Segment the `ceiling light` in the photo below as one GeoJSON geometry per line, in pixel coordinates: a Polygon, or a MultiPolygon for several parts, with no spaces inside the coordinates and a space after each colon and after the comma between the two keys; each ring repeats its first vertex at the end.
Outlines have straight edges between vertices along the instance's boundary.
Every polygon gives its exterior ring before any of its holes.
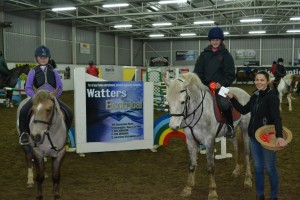
{"type": "Polygon", "coordinates": [[[164,37],[164,34],[150,34],[149,37],[164,37]]]}
{"type": "Polygon", "coordinates": [[[256,31],[249,31],[249,34],[263,34],[267,32],[263,30],[258,30],[256,31]]]}
{"type": "Polygon", "coordinates": [[[133,26],[130,24],[122,24],[118,25],[114,25],[114,28],[130,28],[133,26]]]}
{"type": "Polygon", "coordinates": [[[197,34],[193,33],[181,33],[180,36],[195,36],[197,34]]]}
{"type": "Polygon", "coordinates": [[[296,17],[291,17],[290,20],[300,20],[300,16],[294,16],[296,17]]]}
{"type": "Polygon", "coordinates": [[[187,0],[163,0],[165,1],[160,1],[157,3],[161,4],[165,4],[180,3],[187,3],[187,0]]]}
{"type": "Polygon", "coordinates": [[[263,20],[260,18],[251,18],[247,19],[242,19],[239,21],[243,23],[256,22],[260,22],[263,20]]]}
{"type": "Polygon", "coordinates": [[[201,20],[203,21],[198,21],[192,22],[195,24],[213,24],[214,22],[215,21],[207,20],[201,20]]]}
{"type": "Polygon", "coordinates": [[[285,31],[288,33],[300,33],[300,29],[292,29],[290,30],[285,31]]]}
{"type": "Polygon", "coordinates": [[[173,24],[169,22],[164,22],[162,23],[154,23],[151,25],[156,26],[169,26],[173,24]]]}
{"type": "Polygon", "coordinates": [[[107,8],[118,7],[126,7],[130,5],[127,3],[120,3],[118,4],[106,4],[101,7],[107,8]]]}
{"type": "Polygon", "coordinates": [[[58,8],[52,8],[52,11],[56,12],[59,11],[63,11],[74,10],[77,8],[75,7],[60,7],[58,8]]]}
{"type": "Polygon", "coordinates": [[[229,35],[230,33],[228,31],[224,31],[224,35],[229,35]]]}

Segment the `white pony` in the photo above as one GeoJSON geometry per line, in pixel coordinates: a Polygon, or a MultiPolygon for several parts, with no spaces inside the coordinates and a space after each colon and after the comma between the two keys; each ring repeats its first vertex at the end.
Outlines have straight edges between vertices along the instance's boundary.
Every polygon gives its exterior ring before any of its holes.
{"type": "Polygon", "coordinates": [[[278,93],[279,91],[280,106],[280,110],[282,110],[281,105],[283,96],[286,95],[288,102],[289,107],[289,111],[292,111],[292,99],[295,99],[292,95],[294,89],[297,81],[297,75],[287,74],[287,75],[280,79],[280,81],[277,87],[278,93]]]}
{"type": "MultiPolygon", "coordinates": [[[[192,188],[195,184],[195,174],[197,163],[197,151],[199,143],[204,144],[206,148],[207,168],[209,176],[209,189],[208,200],[217,200],[218,198],[216,188],[217,188],[214,176],[214,149],[215,137],[224,136],[227,129],[218,122],[214,114],[214,107],[213,98],[208,89],[201,81],[195,73],[185,73],[172,80],[165,80],[168,88],[166,98],[169,104],[170,116],[170,120],[169,127],[174,130],[183,129],[186,136],[186,143],[188,148],[190,160],[188,171],[188,178],[187,183],[181,193],[181,196],[187,196],[191,195],[192,188]]],[[[251,172],[250,168],[249,155],[250,154],[249,145],[248,127],[250,119],[250,114],[242,115],[234,124],[235,127],[240,126],[243,134],[244,149],[237,152],[244,153],[245,158],[246,167],[244,185],[247,187],[252,187],[251,172]]],[[[249,101],[250,95],[240,88],[235,88],[229,87],[230,91],[236,96],[241,104],[244,104],[249,101]]],[[[240,175],[241,171],[241,165],[237,162],[236,167],[233,173],[236,176],[240,175]]],[[[234,138],[232,141],[235,149],[237,151],[237,142],[234,138]]]]}

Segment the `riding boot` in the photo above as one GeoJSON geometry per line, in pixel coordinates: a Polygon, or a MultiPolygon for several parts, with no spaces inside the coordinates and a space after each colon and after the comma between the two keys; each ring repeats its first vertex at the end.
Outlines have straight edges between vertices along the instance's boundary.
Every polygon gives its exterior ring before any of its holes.
{"type": "Polygon", "coordinates": [[[256,200],[265,200],[265,199],[264,195],[257,195],[256,198],[256,200]]]}
{"type": "Polygon", "coordinates": [[[22,110],[21,108],[19,115],[20,113],[19,120],[19,132],[20,130],[19,143],[21,145],[29,145],[30,143],[30,136],[28,132],[29,129],[28,126],[29,123],[27,117],[28,119],[28,113],[32,105],[31,99],[30,101],[23,105],[22,110]]]}
{"type": "Polygon", "coordinates": [[[225,135],[225,137],[229,138],[233,138],[235,137],[235,133],[234,129],[233,120],[231,109],[230,107],[229,109],[228,109],[224,111],[223,110],[223,114],[227,121],[227,131],[225,135]]]}

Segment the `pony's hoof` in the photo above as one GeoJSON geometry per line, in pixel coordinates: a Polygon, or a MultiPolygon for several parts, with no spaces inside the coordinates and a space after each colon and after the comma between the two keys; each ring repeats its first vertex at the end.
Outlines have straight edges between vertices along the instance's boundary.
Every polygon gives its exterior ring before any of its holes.
{"type": "Polygon", "coordinates": [[[181,193],[180,195],[181,197],[185,197],[190,196],[192,192],[192,188],[190,187],[185,187],[181,193]]]}
{"type": "Polygon", "coordinates": [[[34,187],[34,183],[27,183],[27,188],[33,188],[34,187]]]}
{"type": "Polygon", "coordinates": [[[11,102],[9,105],[10,108],[14,108],[14,106],[11,102]]]}
{"type": "Polygon", "coordinates": [[[209,194],[208,199],[209,200],[218,200],[218,196],[215,192],[214,194],[209,194]]]}
{"type": "Polygon", "coordinates": [[[247,188],[252,188],[252,181],[250,180],[245,180],[244,183],[244,187],[247,188]]]}

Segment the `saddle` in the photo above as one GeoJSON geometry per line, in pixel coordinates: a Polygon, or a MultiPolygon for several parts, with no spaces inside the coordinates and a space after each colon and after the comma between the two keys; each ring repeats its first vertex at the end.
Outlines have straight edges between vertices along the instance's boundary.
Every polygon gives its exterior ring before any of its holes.
{"type": "MultiPolygon", "coordinates": [[[[220,123],[225,123],[227,122],[225,117],[221,114],[221,111],[219,107],[216,99],[216,95],[210,91],[209,92],[212,97],[213,97],[214,113],[216,120],[220,123]]],[[[237,111],[233,106],[231,109],[232,111],[233,121],[236,121],[240,119],[241,117],[241,113],[237,111]]],[[[234,98],[236,98],[235,96],[234,98]]]]}

